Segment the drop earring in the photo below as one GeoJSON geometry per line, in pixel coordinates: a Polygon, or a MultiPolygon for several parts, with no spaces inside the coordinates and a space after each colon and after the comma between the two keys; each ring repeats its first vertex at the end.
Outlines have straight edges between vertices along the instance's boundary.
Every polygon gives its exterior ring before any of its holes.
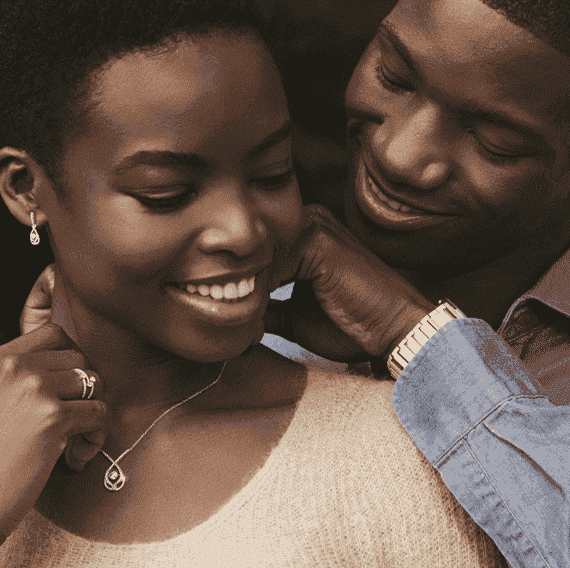
{"type": "Polygon", "coordinates": [[[40,237],[37,231],[37,227],[35,222],[36,216],[35,217],[35,212],[31,212],[30,214],[31,218],[32,228],[30,235],[30,241],[32,245],[38,245],[40,241],[40,237]]]}

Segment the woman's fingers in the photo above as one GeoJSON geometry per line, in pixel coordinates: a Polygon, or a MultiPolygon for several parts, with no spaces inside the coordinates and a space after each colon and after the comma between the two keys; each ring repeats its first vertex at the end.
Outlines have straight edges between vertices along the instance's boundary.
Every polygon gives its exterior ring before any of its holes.
{"type": "Polygon", "coordinates": [[[66,431],[68,438],[65,454],[66,463],[74,470],[81,471],[89,460],[94,458],[104,443],[105,439],[104,429],[105,425],[106,406],[99,401],[80,400],[82,401],[70,401],[62,403],[62,411],[65,415],[66,431]]]}
{"type": "Polygon", "coordinates": [[[98,375],[94,371],[76,368],[54,372],[50,371],[43,371],[42,376],[43,380],[60,400],[101,399],[104,394],[104,386],[98,375]]]}
{"type": "Polygon", "coordinates": [[[41,274],[35,283],[25,303],[20,319],[20,327],[22,334],[26,334],[48,323],[51,318],[52,300],[52,296],[55,283],[55,274],[54,265],[49,265],[41,274]]]}
{"type": "Polygon", "coordinates": [[[31,332],[21,336],[6,344],[0,346],[0,359],[6,355],[19,354],[50,350],[74,350],[79,351],[77,346],[65,333],[59,326],[52,324],[47,324],[31,332]]]}
{"type": "Polygon", "coordinates": [[[105,425],[105,416],[107,411],[107,407],[102,401],[94,400],[76,400],[72,401],[62,401],[60,405],[60,410],[62,426],[62,431],[68,438],[76,434],[82,434],[88,432],[93,432],[104,429],[105,425]]]}
{"type": "Polygon", "coordinates": [[[104,444],[106,437],[104,430],[100,430],[93,432],[89,432],[81,434],[77,434],[71,437],[67,446],[65,456],[66,462],[69,467],[77,471],[82,471],[86,464],[95,457],[104,444]]]}
{"type": "Polygon", "coordinates": [[[19,365],[21,368],[34,369],[44,369],[50,371],[62,371],[77,368],[83,369],[87,367],[87,360],[83,354],[73,349],[67,349],[63,350],[54,350],[26,353],[19,356],[19,365]]]}

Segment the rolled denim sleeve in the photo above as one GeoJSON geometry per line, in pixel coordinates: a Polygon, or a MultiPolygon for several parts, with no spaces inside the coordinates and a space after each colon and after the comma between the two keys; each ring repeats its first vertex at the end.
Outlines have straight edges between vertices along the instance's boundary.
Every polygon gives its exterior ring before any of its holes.
{"type": "Polygon", "coordinates": [[[436,469],[449,489],[474,520],[490,536],[513,567],[536,568],[570,568],[570,507],[566,494],[570,492],[570,406],[554,406],[543,393],[523,363],[512,353],[508,344],[483,321],[467,318],[449,323],[437,332],[407,366],[398,379],[393,392],[393,405],[398,418],[417,446],[436,469]]]}

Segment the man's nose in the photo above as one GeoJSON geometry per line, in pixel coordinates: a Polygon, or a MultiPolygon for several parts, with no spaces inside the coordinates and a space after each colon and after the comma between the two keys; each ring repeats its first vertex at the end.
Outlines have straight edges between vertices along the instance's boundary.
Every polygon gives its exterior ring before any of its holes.
{"type": "Polygon", "coordinates": [[[440,111],[432,105],[426,105],[403,115],[393,114],[387,117],[383,123],[376,126],[370,134],[370,144],[372,156],[382,173],[392,181],[428,191],[442,184],[450,174],[450,167],[447,149],[448,144],[441,125],[440,111]]]}
{"type": "Polygon", "coordinates": [[[236,185],[217,189],[210,194],[211,205],[205,213],[209,217],[204,220],[205,228],[202,232],[199,239],[199,246],[203,253],[208,254],[224,251],[229,252],[238,257],[246,257],[255,253],[265,241],[267,237],[267,230],[254,201],[247,199],[244,191],[236,185]]]}

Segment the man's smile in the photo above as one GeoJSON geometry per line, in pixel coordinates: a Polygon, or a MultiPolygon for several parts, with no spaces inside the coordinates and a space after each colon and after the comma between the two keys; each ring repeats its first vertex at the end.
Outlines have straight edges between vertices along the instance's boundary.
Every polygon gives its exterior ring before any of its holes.
{"type": "Polygon", "coordinates": [[[393,230],[409,230],[418,229],[438,224],[446,220],[451,215],[447,214],[437,213],[411,206],[396,200],[389,196],[380,188],[378,183],[372,178],[361,157],[357,169],[355,193],[358,206],[364,215],[380,227],[393,230]]]}

